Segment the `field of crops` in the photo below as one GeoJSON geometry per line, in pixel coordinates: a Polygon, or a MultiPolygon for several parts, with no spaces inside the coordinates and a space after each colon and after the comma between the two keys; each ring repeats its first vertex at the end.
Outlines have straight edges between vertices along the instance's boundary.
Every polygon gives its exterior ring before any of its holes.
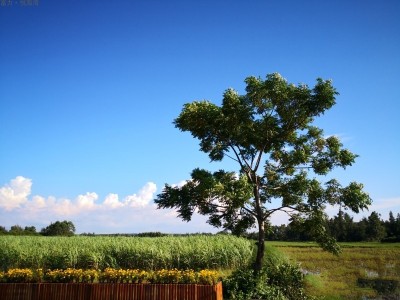
{"type": "Polygon", "coordinates": [[[19,236],[0,236],[0,270],[5,271],[12,268],[53,269],[79,268],[86,269],[104,269],[108,267],[115,268],[150,270],[171,269],[234,269],[248,263],[252,256],[254,243],[248,240],[226,235],[215,235],[211,236],[199,235],[195,236],[175,237],[171,236],[151,238],[147,237],[89,237],[85,236],[65,237],[19,236]]]}
{"type": "Polygon", "coordinates": [[[315,296],[324,296],[324,299],[377,299],[380,291],[383,294],[395,294],[394,298],[386,298],[389,299],[400,299],[400,244],[366,243],[342,243],[341,246],[343,251],[341,255],[335,256],[327,252],[321,250],[316,244],[310,243],[266,242],[267,244],[284,253],[288,258],[294,262],[299,263],[304,272],[307,273],[306,280],[308,287],[308,291],[315,296]],[[364,282],[370,283],[370,287],[359,284],[364,282]],[[397,286],[396,291],[392,290],[397,286]]]}

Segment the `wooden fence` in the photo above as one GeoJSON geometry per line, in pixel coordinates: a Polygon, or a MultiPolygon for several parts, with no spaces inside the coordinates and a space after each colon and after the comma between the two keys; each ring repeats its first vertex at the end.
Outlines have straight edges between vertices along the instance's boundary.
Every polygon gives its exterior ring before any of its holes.
{"type": "Polygon", "coordinates": [[[215,285],[179,284],[122,284],[100,283],[91,284],[89,283],[0,283],[0,299],[3,300],[222,300],[222,283],[220,282],[215,285]]]}

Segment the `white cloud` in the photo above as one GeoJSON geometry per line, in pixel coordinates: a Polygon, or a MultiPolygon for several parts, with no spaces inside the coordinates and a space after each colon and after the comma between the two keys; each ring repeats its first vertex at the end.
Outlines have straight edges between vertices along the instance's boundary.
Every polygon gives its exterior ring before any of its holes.
{"type": "Polygon", "coordinates": [[[119,195],[112,193],[108,194],[102,203],[99,202],[99,196],[94,192],[87,192],[86,194],[78,195],[74,200],[63,198],[58,199],[53,196],[45,197],[38,195],[29,198],[31,192],[32,180],[19,176],[0,188],[0,209],[4,209],[8,211],[12,211],[19,210],[37,212],[41,210],[45,210],[50,213],[67,216],[79,214],[85,211],[98,210],[104,208],[111,209],[122,207],[144,207],[148,205],[153,198],[157,188],[155,183],[151,182],[146,183],[144,187],[136,194],[126,196],[123,201],[119,201],[119,195]]]}
{"type": "Polygon", "coordinates": [[[95,204],[94,202],[98,199],[98,195],[95,193],[94,192],[90,193],[89,192],[84,195],[79,195],[76,200],[78,207],[85,209],[90,209],[94,208],[95,204]]]}
{"type": "Polygon", "coordinates": [[[149,203],[154,197],[154,195],[157,189],[156,184],[152,182],[148,182],[139,192],[140,193],[136,194],[130,195],[126,197],[124,203],[132,207],[143,207],[149,204],[149,203]]]}
{"type": "Polygon", "coordinates": [[[30,196],[32,183],[31,179],[25,178],[21,176],[17,176],[16,178],[10,181],[10,183],[0,188],[0,207],[8,211],[18,208],[25,204],[28,200],[29,194],[30,196]]]}
{"type": "Polygon", "coordinates": [[[119,197],[118,194],[115,194],[111,193],[107,195],[103,203],[106,206],[112,208],[116,208],[124,206],[124,204],[119,201],[119,197]]]}
{"type": "Polygon", "coordinates": [[[175,232],[212,232],[217,230],[206,224],[206,217],[194,215],[192,221],[187,223],[178,218],[175,210],[162,209],[158,210],[156,206],[152,201],[156,195],[157,188],[155,183],[151,182],[146,183],[138,192],[122,197],[115,193],[109,193],[104,199],[100,199],[97,193],[91,191],[71,199],[59,198],[53,196],[31,195],[32,180],[19,176],[0,188],[0,212],[1,226],[9,227],[17,224],[23,226],[35,226],[38,230],[58,220],[71,220],[75,225],[78,232],[115,233],[128,233],[150,231],[175,232]]]}

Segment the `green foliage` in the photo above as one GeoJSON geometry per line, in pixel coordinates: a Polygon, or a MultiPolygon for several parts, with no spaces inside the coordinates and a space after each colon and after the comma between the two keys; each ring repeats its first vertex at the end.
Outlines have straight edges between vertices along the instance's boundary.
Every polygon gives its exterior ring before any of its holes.
{"type": "Polygon", "coordinates": [[[14,235],[38,235],[35,226],[27,226],[23,229],[20,225],[13,225],[8,232],[5,227],[1,226],[0,227],[0,235],[7,235],[5,234],[14,235]]]}
{"type": "Polygon", "coordinates": [[[229,299],[258,299],[287,300],[291,300],[312,299],[306,295],[304,288],[305,285],[304,276],[298,266],[291,264],[280,252],[275,249],[268,247],[265,264],[261,272],[255,276],[251,267],[239,269],[233,272],[232,275],[223,281],[225,296],[229,299]]]}
{"type": "MultiPolygon", "coordinates": [[[[393,214],[389,214],[389,220],[385,221],[381,220],[379,214],[373,211],[369,217],[365,217],[356,223],[349,214],[340,210],[338,214],[332,218],[327,219],[320,224],[324,226],[322,230],[326,230],[326,236],[331,236],[339,242],[358,242],[367,241],[400,242],[400,234],[396,231],[395,226],[397,221],[393,218],[393,214]]],[[[287,225],[282,224],[278,226],[268,224],[266,235],[266,240],[271,241],[313,241],[312,233],[319,227],[300,219],[293,218],[291,222],[287,225]]],[[[253,232],[249,232],[244,234],[247,238],[257,239],[257,233],[253,232]]]]}
{"type": "Polygon", "coordinates": [[[254,275],[254,271],[249,267],[235,270],[231,276],[223,280],[224,294],[224,298],[234,300],[261,299],[282,300],[286,299],[281,291],[276,287],[267,285],[268,278],[266,276],[264,272],[260,273],[256,278],[254,275]]]}
{"type": "Polygon", "coordinates": [[[4,226],[0,226],[0,235],[3,235],[8,233],[8,232],[4,226]]]}
{"type": "Polygon", "coordinates": [[[70,221],[65,220],[61,222],[59,221],[54,222],[56,223],[51,223],[50,225],[46,227],[41,230],[41,234],[45,236],[73,236],[75,232],[75,228],[74,224],[70,221]]]}
{"type": "Polygon", "coordinates": [[[397,214],[396,219],[394,216],[392,212],[393,211],[390,211],[389,216],[389,220],[385,222],[385,224],[387,236],[389,238],[400,240],[400,213],[397,214]]]}
{"type": "Polygon", "coordinates": [[[377,212],[372,212],[368,219],[366,231],[368,232],[369,236],[369,241],[380,241],[385,237],[386,231],[385,233],[385,228],[382,221],[380,220],[380,216],[377,212]]]}
{"type": "Polygon", "coordinates": [[[163,193],[159,195],[159,199],[155,202],[159,203],[159,208],[169,208],[178,207],[179,217],[186,221],[190,221],[193,212],[197,208],[199,213],[205,215],[212,215],[208,221],[211,225],[219,227],[222,226],[227,229],[237,233],[241,233],[255,222],[252,215],[243,211],[241,218],[236,218],[235,212],[241,209],[242,204],[249,201],[252,194],[252,188],[248,183],[246,177],[242,176],[236,180],[235,172],[229,172],[219,171],[212,173],[205,170],[195,169],[192,173],[192,180],[180,188],[170,186],[166,185],[163,193]],[[218,213],[221,206],[229,207],[224,214],[220,215],[218,213]],[[218,202],[212,203],[205,201],[201,201],[204,199],[218,199],[218,202]]]}
{"type": "Polygon", "coordinates": [[[198,168],[193,170],[191,177],[185,185],[178,187],[167,185],[154,201],[161,208],[176,208],[182,220],[189,221],[195,210],[209,217],[208,224],[239,234],[252,227],[257,226],[259,233],[255,270],[261,270],[264,251],[264,236],[265,224],[274,212],[283,211],[297,220],[299,224],[307,226],[312,237],[327,250],[338,253],[339,249],[334,239],[330,237],[324,226],[327,217],[323,214],[326,205],[337,205],[357,213],[371,205],[371,199],[363,190],[363,185],[352,181],[348,186],[342,186],[336,179],[329,179],[324,183],[320,175],[326,175],[336,167],[345,168],[353,164],[357,156],[344,147],[336,136],[326,137],[322,130],[313,125],[314,119],[323,114],[335,104],[337,92],[330,80],[317,79],[314,87],[310,88],[304,84],[295,85],[288,83],[280,74],[274,73],[266,76],[265,80],[254,77],[245,78],[246,93],[241,95],[232,89],[225,90],[221,107],[206,100],[185,104],[180,114],[174,121],[175,126],[182,131],[190,132],[199,142],[200,150],[206,153],[212,161],[220,161],[227,157],[237,162],[238,169],[237,173],[222,170],[212,173],[198,168]],[[270,205],[273,201],[280,204],[270,205]]]}

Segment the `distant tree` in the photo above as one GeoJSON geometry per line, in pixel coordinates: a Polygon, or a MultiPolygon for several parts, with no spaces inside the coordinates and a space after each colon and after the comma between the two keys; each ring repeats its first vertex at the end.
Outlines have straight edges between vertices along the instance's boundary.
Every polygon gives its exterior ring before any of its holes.
{"type": "Polygon", "coordinates": [[[377,212],[373,211],[367,220],[367,226],[366,230],[367,240],[370,241],[380,241],[385,237],[386,233],[385,226],[384,228],[383,222],[380,218],[380,216],[377,212]]]}
{"type": "Polygon", "coordinates": [[[34,226],[25,226],[24,230],[24,234],[27,235],[34,235],[38,234],[36,230],[36,227],[34,226]]]}
{"type": "Polygon", "coordinates": [[[179,187],[166,184],[162,192],[155,200],[159,208],[175,208],[183,220],[190,221],[194,211],[209,216],[208,224],[229,230],[234,233],[239,234],[254,226],[258,228],[257,252],[254,267],[255,275],[261,270],[264,256],[267,220],[276,212],[280,211],[288,214],[298,222],[325,249],[338,253],[339,248],[334,239],[328,235],[325,227],[326,217],[324,211],[326,204],[339,205],[357,213],[370,205],[371,199],[363,190],[362,184],[354,182],[345,187],[341,186],[337,180],[331,179],[324,183],[322,175],[326,175],[336,167],[345,168],[353,164],[357,156],[344,148],[337,136],[325,136],[323,131],[313,125],[313,120],[335,105],[335,97],[338,93],[329,80],[317,79],[316,85],[311,89],[305,84],[296,85],[288,83],[281,75],[275,73],[267,75],[266,80],[250,76],[246,80],[246,94],[240,95],[232,89],[228,89],[223,96],[222,105],[218,106],[208,101],[196,101],[184,105],[182,111],[174,123],[180,130],[189,132],[200,141],[200,150],[208,154],[211,161],[220,161],[227,157],[236,162],[239,169],[237,173],[223,171],[211,172],[201,169],[194,169],[191,174],[191,179],[184,185],[179,187]]]}
{"type": "Polygon", "coordinates": [[[70,221],[66,221],[66,220],[61,222],[59,221],[54,222],[56,223],[51,223],[50,225],[46,227],[41,230],[41,234],[45,236],[70,236],[74,235],[75,231],[75,227],[73,223],[70,221]]]}
{"type": "Polygon", "coordinates": [[[385,223],[384,221],[387,234],[387,237],[399,237],[400,239],[400,214],[397,214],[397,217],[395,218],[392,211],[390,211],[389,214],[389,218],[385,223]]]}
{"type": "MultiPolygon", "coordinates": [[[[268,230],[266,233],[266,240],[271,241],[277,240],[278,241],[283,241],[287,240],[287,226],[284,224],[282,224],[278,226],[276,225],[270,225],[268,230]]],[[[256,240],[256,235],[255,238],[256,240]]]]}
{"type": "Polygon", "coordinates": [[[5,227],[1,226],[0,227],[0,235],[4,235],[8,233],[7,229],[5,227]]]}
{"type": "Polygon", "coordinates": [[[348,241],[352,241],[352,237],[355,229],[353,219],[349,214],[345,213],[341,210],[340,210],[337,216],[329,220],[328,225],[329,229],[331,233],[336,239],[337,241],[341,242],[348,241]]]}
{"type": "Polygon", "coordinates": [[[352,241],[367,241],[367,233],[368,221],[366,217],[363,217],[360,221],[355,223],[354,226],[355,229],[352,236],[352,241]]]}
{"type": "Polygon", "coordinates": [[[23,235],[24,231],[22,227],[19,225],[12,225],[10,229],[9,234],[14,235],[23,235]]]}
{"type": "Polygon", "coordinates": [[[134,235],[136,236],[139,237],[157,237],[168,236],[168,234],[160,232],[144,232],[140,233],[134,235]]]}
{"type": "Polygon", "coordinates": [[[400,237],[400,213],[398,213],[395,221],[394,234],[395,236],[400,237]]]}

